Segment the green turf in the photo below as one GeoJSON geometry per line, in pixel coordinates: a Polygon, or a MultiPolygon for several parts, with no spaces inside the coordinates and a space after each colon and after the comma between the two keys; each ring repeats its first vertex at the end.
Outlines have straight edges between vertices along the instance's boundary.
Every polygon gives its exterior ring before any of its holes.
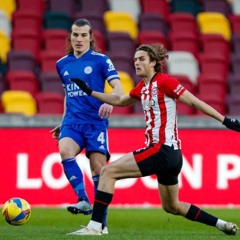
{"type": "MultiPolygon", "coordinates": [[[[90,218],[89,216],[77,215],[71,215],[64,209],[59,209],[33,208],[30,220],[24,226],[12,226],[6,223],[2,217],[0,220],[0,240],[51,240],[74,239],[90,239],[88,240],[103,238],[107,240],[128,240],[132,239],[147,240],[154,240],[158,239],[167,240],[215,240],[236,239],[240,236],[228,236],[217,230],[216,228],[189,221],[182,217],[169,215],[160,209],[109,209],[109,214],[108,223],[110,234],[103,236],[68,236],[65,234],[79,229],[81,225],[86,225],[90,218]]],[[[240,225],[240,209],[209,209],[208,212],[227,220],[232,221],[240,225]]]]}

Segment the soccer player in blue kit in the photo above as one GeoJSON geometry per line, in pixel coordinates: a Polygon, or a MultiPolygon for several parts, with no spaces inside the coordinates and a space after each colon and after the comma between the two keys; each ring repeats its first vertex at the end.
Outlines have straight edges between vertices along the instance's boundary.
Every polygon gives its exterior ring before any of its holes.
{"type": "MultiPolygon", "coordinates": [[[[97,91],[104,92],[105,81],[107,81],[113,89],[113,94],[122,94],[122,86],[117,72],[111,60],[105,55],[98,52],[96,46],[90,22],[86,19],[78,19],[72,24],[71,31],[68,43],[68,54],[57,61],[56,65],[57,71],[61,79],[65,92],[64,111],[61,125],[57,126],[52,130],[53,138],[58,139],[59,152],[61,156],[63,168],[66,176],[78,198],[78,203],[67,207],[68,211],[75,214],[81,213],[87,215],[92,213],[92,207],[90,203],[85,189],[82,172],[75,158],[85,147],[86,155],[89,158],[95,192],[97,189],[100,171],[110,157],[108,149],[108,140],[107,136],[108,118],[112,111],[112,105],[107,104],[92,97],[83,92],[76,84],[70,81],[71,78],[81,78],[85,79],[88,85],[97,91]]],[[[103,222],[102,230],[103,234],[108,234],[106,223],[107,210],[103,222]]]]}

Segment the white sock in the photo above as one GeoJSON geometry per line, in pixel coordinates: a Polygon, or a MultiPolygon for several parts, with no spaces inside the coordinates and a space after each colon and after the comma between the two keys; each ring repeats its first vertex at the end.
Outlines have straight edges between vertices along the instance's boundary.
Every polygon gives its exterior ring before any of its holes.
{"type": "Polygon", "coordinates": [[[216,227],[220,230],[224,230],[224,225],[226,222],[226,221],[219,219],[218,220],[216,224],[216,227]]]}
{"type": "Polygon", "coordinates": [[[102,223],[91,220],[90,221],[88,224],[88,228],[89,226],[90,228],[95,230],[99,232],[101,232],[102,228],[102,223]]]}

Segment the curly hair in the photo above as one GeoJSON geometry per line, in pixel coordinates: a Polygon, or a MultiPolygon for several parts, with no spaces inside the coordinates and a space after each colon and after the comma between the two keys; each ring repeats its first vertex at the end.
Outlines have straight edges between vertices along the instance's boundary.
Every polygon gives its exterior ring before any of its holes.
{"type": "Polygon", "coordinates": [[[163,73],[163,68],[165,64],[165,59],[167,59],[168,58],[167,51],[163,44],[157,43],[153,43],[155,44],[143,44],[139,46],[136,50],[137,51],[143,51],[147,52],[150,58],[150,61],[156,61],[156,65],[154,66],[154,70],[157,72],[163,73]]]}
{"type": "MultiPolygon", "coordinates": [[[[90,35],[91,40],[90,43],[90,48],[94,51],[99,52],[101,51],[97,48],[96,43],[96,41],[94,37],[91,23],[86,19],[82,18],[83,19],[79,19],[73,22],[72,26],[75,25],[79,27],[81,27],[87,25],[90,27],[89,33],[90,35]]],[[[73,48],[71,44],[71,35],[72,31],[71,29],[67,39],[66,50],[67,54],[70,54],[68,53],[73,52],[73,48]]],[[[72,27],[71,28],[72,30],[72,27]]]]}

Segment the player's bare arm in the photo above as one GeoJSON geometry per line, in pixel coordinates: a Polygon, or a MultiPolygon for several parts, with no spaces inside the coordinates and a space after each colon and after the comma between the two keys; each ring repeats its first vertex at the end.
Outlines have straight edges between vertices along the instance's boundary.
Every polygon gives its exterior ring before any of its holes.
{"type": "Polygon", "coordinates": [[[207,115],[211,116],[212,117],[221,122],[223,122],[224,118],[225,117],[209,105],[206,103],[202,101],[196,97],[187,90],[185,90],[185,92],[180,96],[179,100],[191,106],[207,115]]]}

